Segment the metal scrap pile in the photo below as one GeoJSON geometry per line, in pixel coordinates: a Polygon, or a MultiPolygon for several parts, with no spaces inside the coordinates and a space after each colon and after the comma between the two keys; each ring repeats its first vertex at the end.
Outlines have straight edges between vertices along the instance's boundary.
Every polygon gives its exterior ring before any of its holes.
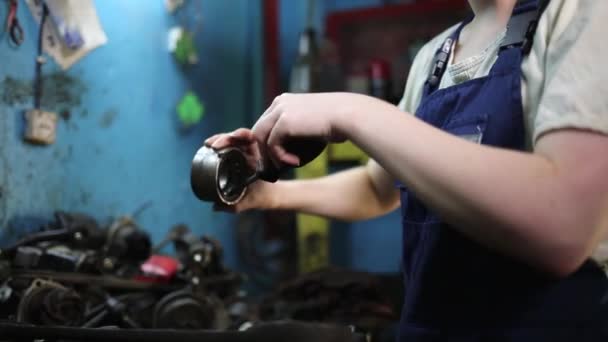
{"type": "Polygon", "coordinates": [[[128,217],[118,219],[106,228],[87,215],[56,212],[54,221],[10,246],[0,249],[0,341],[128,341],[163,342],[178,339],[182,342],[197,341],[214,341],[218,342],[276,340],[334,342],[357,342],[365,340],[367,335],[355,332],[350,326],[366,329],[378,326],[376,319],[394,319],[392,311],[383,305],[368,278],[347,276],[343,273],[321,276],[314,274],[291,283],[259,306],[240,297],[237,292],[242,282],[242,276],[224,267],[221,245],[211,238],[194,236],[186,226],[180,225],[172,228],[163,241],[154,247],[147,233],[128,217]],[[160,254],[169,244],[175,249],[175,257],[160,254]],[[312,321],[316,323],[299,323],[293,320],[312,321]]]}
{"type": "Polygon", "coordinates": [[[223,267],[221,246],[211,238],[194,236],[186,226],[176,226],[159,246],[153,247],[148,235],[130,218],[120,218],[106,228],[101,228],[96,221],[86,215],[57,212],[53,223],[0,251],[0,319],[11,322],[41,326],[60,326],[94,328],[105,327],[160,329],[216,329],[223,330],[231,328],[231,321],[225,304],[234,297],[241,282],[241,276],[223,267]],[[160,249],[169,243],[173,243],[177,258],[159,254],[160,249]]]}

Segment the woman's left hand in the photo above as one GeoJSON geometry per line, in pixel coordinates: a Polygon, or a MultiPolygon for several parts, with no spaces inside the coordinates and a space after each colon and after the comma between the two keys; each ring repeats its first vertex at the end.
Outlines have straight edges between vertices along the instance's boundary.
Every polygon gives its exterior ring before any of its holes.
{"type": "Polygon", "coordinates": [[[313,93],[311,94],[284,94],[277,97],[257,122],[252,129],[261,146],[265,146],[271,158],[277,164],[282,163],[293,166],[298,166],[300,162],[298,157],[286,151],[283,145],[288,138],[319,138],[329,142],[342,142],[347,139],[347,132],[340,131],[341,121],[346,120],[353,108],[361,109],[368,101],[379,101],[363,95],[348,93],[313,93]]]}

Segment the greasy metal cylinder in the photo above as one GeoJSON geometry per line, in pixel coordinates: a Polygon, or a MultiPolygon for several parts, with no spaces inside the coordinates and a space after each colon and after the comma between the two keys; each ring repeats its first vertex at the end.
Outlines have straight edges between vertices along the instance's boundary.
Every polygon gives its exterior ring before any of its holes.
{"type": "Polygon", "coordinates": [[[239,202],[243,197],[247,190],[247,179],[252,173],[245,157],[239,149],[233,148],[228,148],[223,150],[217,151],[203,145],[197,152],[193,158],[191,172],[191,182],[192,190],[199,199],[203,201],[211,202],[228,205],[233,205],[239,202]]]}

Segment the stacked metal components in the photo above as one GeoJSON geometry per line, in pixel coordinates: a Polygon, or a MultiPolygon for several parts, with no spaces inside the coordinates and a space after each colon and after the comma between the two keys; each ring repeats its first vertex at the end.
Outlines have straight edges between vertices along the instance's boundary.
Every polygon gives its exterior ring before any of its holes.
{"type": "Polygon", "coordinates": [[[242,276],[224,267],[222,246],[210,237],[197,237],[184,225],[175,226],[157,246],[153,246],[147,233],[128,217],[119,218],[104,228],[87,215],[56,212],[54,221],[10,246],[0,250],[0,341],[127,341],[164,342],[178,339],[182,342],[195,341],[253,341],[268,340],[357,342],[366,340],[366,334],[356,332],[352,324],[370,333],[393,314],[382,304],[367,279],[337,275],[341,282],[321,277],[305,277],[288,285],[260,305],[239,295],[242,276]],[[172,244],[176,257],[161,254],[161,250],[172,244]],[[369,322],[370,315],[382,320],[362,325],[357,316],[369,322]],[[311,292],[311,288],[322,289],[311,292]]]}
{"type": "Polygon", "coordinates": [[[221,245],[210,238],[194,236],[185,225],[173,228],[161,245],[153,248],[149,236],[130,218],[120,218],[106,228],[101,228],[96,221],[86,215],[57,212],[54,221],[36,233],[0,251],[0,319],[39,326],[63,326],[93,328],[106,327],[160,329],[212,329],[221,330],[230,328],[230,321],[225,304],[234,297],[241,282],[241,276],[223,267],[221,245]],[[177,258],[159,254],[161,248],[170,243],[174,245],[177,258]]]}

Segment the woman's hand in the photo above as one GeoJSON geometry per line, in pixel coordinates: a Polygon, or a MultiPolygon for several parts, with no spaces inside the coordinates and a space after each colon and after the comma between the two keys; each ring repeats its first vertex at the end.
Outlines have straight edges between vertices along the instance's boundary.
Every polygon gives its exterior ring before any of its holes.
{"type": "MultiPolygon", "coordinates": [[[[232,147],[240,149],[247,159],[250,166],[254,171],[260,158],[260,152],[258,144],[251,130],[242,128],[229,133],[216,134],[205,141],[205,145],[216,150],[232,147]]],[[[269,183],[262,181],[257,181],[249,185],[245,195],[236,205],[232,206],[220,205],[216,204],[213,209],[218,210],[232,212],[240,212],[252,209],[274,209],[276,206],[276,200],[277,188],[276,184],[269,183]]]]}
{"type": "Polygon", "coordinates": [[[340,132],[341,122],[348,119],[349,114],[353,109],[362,110],[373,107],[374,102],[382,102],[369,96],[347,93],[317,93],[315,94],[284,94],[277,97],[255,125],[252,130],[257,140],[268,152],[269,156],[276,165],[285,164],[292,166],[299,166],[300,161],[297,156],[288,152],[284,147],[285,141],[291,138],[313,138],[322,139],[328,142],[341,142],[347,139],[345,132],[340,132]]]}
{"type": "Polygon", "coordinates": [[[253,170],[257,170],[259,161],[261,160],[261,154],[258,142],[250,129],[241,128],[229,133],[223,133],[217,134],[205,140],[205,145],[214,149],[215,150],[219,150],[232,147],[237,148],[242,151],[246,158],[249,165],[253,170]]]}

